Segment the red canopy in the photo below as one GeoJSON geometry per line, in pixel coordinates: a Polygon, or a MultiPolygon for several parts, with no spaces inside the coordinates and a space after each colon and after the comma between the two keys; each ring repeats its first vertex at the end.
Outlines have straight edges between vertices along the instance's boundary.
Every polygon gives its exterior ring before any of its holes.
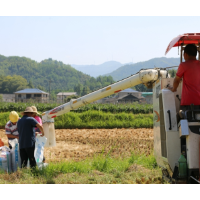
{"type": "Polygon", "coordinates": [[[181,44],[200,44],[200,33],[185,33],[187,34],[183,34],[176,37],[170,42],[166,50],[165,55],[169,52],[172,47],[181,46],[181,44]]]}

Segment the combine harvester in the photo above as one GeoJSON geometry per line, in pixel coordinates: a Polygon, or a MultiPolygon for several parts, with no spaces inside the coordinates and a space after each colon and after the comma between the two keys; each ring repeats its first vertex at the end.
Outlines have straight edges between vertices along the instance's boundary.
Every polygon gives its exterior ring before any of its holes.
{"type": "MultiPolygon", "coordinates": [[[[168,68],[156,68],[154,69],[141,69],[139,72],[113,84],[93,92],[55,108],[42,114],[42,117],[45,135],[47,138],[47,146],[56,146],[55,135],[54,118],[58,116],[76,109],[80,107],[93,102],[97,100],[119,92],[125,89],[139,84],[143,84],[148,88],[153,88],[153,107],[154,113],[153,117],[154,131],[154,153],[158,165],[162,168],[163,178],[171,183],[199,183],[200,155],[200,149],[199,145],[200,137],[200,110],[196,110],[191,104],[191,108],[184,113],[184,119],[181,119],[178,124],[176,115],[180,109],[180,102],[182,91],[182,81],[179,85],[176,92],[172,92],[167,88],[172,87],[174,78],[170,78],[168,72],[168,68]]],[[[172,47],[180,46],[180,61],[182,63],[184,46],[188,44],[195,44],[198,48],[198,58],[200,61],[200,56],[199,52],[200,48],[200,33],[193,33],[191,34],[186,34],[180,35],[172,40],[168,46],[165,54],[167,54],[172,47]]],[[[178,66],[168,67],[173,68],[178,66]]]]}

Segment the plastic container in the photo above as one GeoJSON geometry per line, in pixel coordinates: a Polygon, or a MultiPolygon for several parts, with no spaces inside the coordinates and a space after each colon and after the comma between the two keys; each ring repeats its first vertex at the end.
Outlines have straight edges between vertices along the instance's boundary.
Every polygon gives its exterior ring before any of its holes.
{"type": "Polygon", "coordinates": [[[186,178],[187,176],[187,161],[183,155],[182,154],[178,160],[179,166],[179,178],[186,178]]]}

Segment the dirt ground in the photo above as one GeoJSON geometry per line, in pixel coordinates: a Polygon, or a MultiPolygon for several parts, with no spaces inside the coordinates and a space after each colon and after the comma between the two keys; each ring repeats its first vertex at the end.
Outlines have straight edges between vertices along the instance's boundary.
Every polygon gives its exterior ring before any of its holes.
{"type": "MultiPolygon", "coordinates": [[[[153,148],[153,129],[141,128],[143,129],[56,129],[56,139],[57,145],[54,147],[45,148],[44,154],[47,162],[51,161],[66,160],[72,160],[70,159],[78,160],[82,160],[102,153],[106,154],[110,153],[111,155],[116,157],[121,156],[121,157],[130,155],[132,151],[148,155],[152,152],[153,148]]],[[[5,130],[0,129],[0,137],[6,146],[7,144],[7,138],[5,134],[5,130]]]]}

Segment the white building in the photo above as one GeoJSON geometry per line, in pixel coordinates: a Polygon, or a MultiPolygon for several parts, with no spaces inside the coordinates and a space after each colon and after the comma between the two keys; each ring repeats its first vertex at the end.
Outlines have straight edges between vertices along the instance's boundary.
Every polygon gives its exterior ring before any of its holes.
{"type": "Polygon", "coordinates": [[[39,103],[48,103],[49,99],[49,93],[47,93],[43,91],[36,88],[26,88],[28,89],[21,90],[14,93],[15,95],[15,102],[27,102],[31,101],[39,103]]]}
{"type": "Polygon", "coordinates": [[[64,100],[70,96],[74,95],[78,95],[77,94],[76,92],[61,92],[57,94],[57,103],[64,103],[64,100]]]}

